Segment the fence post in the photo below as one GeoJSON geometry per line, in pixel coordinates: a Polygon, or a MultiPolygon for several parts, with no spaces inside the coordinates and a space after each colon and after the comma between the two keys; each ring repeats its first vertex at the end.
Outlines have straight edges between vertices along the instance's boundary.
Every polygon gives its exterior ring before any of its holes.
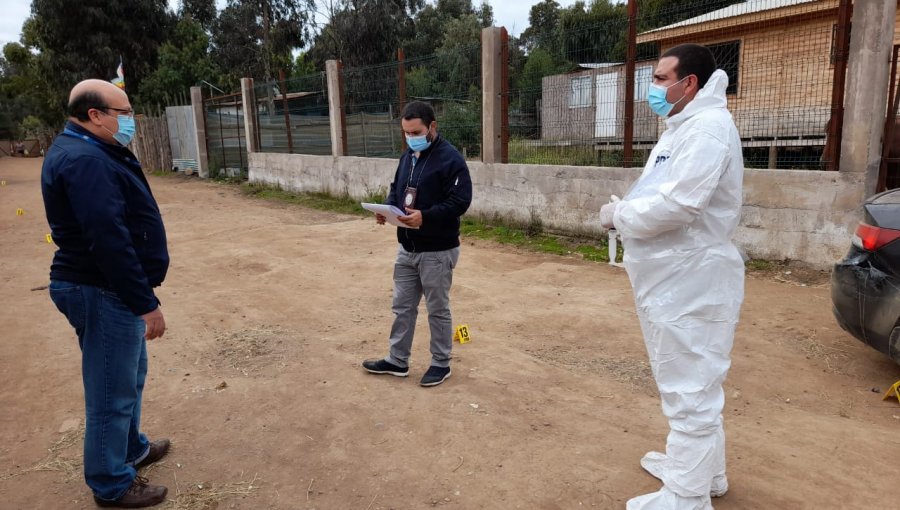
{"type": "Polygon", "coordinates": [[[254,80],[251,78],[241,78],[242,99],[246,145],[248,153],[259,152],[259,146],[258,129],[256,101],[254,85],[254,80]]]}
{"type": "Polygon", "coordinates": [[[846,172],[859,172],[865,175],[865,196],[875,193],[882,150],[882,138],[887,107],[888,84],[890,69],[889,62],[893,46],[896,2],[857,2],[853,5],[852,30],[847,75],[843,132],[840,141],[840,170],[846,172]]]}
{"type": "Polygon", "coordinates": [[[624,127],[623,148],[623,164],[624,168],[631,168],[633,161],[634,108],[635,84],[636,42],[637,0],[628,0],[628,25],[626,58],[625,81],[624,127]]]}
{"type": "MultiPolygon", "coordinates": [[[[406,91],[405,66],[405,54],[402,48],[397,49],[398,67],[398,91],[399,101],[398,116],[402,116],[407,102],[406,91]]],[[[407,148],[405,136],[402,136],[400,150],[402,154],[407,148]]],[[[392,131],[392,148],[393,146],[393,132],[394,126],[391,126],[392,131]]],[[[391,115],[391,121],[393,120],[391,115]]]]}
{"type": "Polygon", "coordinates": [[[328,60],[326,63],[326,71],[328,90],[329,109],[332,149],[332,156],[347,156],[347,146],[346,113],[344,107],[344,101],[342,69],[342,63],[338,60],[328,60]]]}
{"type": "Polygon", "coordinates": [[[483,106],[482,123],[482,162],[487,163],[502,163],[504,150],[503,120],[503,101],[504,97],[503,70],[503,52],[505,48],[503,41],[506,30],[501,27],[489,27],[482,30],[481,41],[483,106]]]}
{"type": "Polygon", "coordinates": [[[191,105],[193,114],[196,136],[195,140],[198,158],[197,160],[199,177],[204,178],[209,178],[209,168],[207,152],[206,125],[206,118],[205,114],[201,87],[190,87],[191,105]]]}

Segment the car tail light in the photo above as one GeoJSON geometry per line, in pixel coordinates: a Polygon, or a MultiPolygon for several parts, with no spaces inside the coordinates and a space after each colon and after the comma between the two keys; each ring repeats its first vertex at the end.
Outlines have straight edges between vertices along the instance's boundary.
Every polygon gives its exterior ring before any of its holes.
{"type": "Polygon", "coordinates": [[[888,244],[900,238],[900,230],[890,229],[873,226],[864,223],[860,223],[853,239],[853,244],[860,248],[870,251],[875,251],[888,244]]]}

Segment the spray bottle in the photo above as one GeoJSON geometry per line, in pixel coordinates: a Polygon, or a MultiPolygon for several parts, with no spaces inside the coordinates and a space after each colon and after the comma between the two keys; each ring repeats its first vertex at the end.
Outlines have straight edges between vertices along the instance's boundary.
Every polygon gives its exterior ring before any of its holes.
{"type": "MultiPolygon", "coordinates": [[[[618,235],[616,229],[613,227],[608,230],[608,248],[609,264],[620,268],[623,265],[616,261],[618,252],[617,239],[618,235]]],[[[620,200],[618,196],[612,195],[609,203],[615,203],[620,200]]]]}

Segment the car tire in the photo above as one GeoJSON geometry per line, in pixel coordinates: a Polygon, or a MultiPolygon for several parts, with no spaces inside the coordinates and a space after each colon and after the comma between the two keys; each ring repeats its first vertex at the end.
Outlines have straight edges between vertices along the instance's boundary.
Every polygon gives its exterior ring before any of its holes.
{"type": "Polygon", "coordinates": [[[900,320],[898,320],[893,329],[890,336],[889,341],[888,351],[891,358],[900,365],[900,320]]]}

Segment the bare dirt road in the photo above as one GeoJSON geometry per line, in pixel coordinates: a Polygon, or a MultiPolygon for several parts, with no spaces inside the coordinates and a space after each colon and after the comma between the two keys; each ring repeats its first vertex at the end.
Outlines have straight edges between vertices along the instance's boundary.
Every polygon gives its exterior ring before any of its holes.
{"type": "MultiPolygon", "coordinates": [[[[145,393],[143,429],[153,437],[171,437],[175,450],[145,475],[170,487],[167,508],[313,509],[527,509],[622,508],[629,497],[658,489],[659,483],[641,470],[638,461],[647,450],[663,448],[666,429],[648,367],[627,279],[624,271],[572,258],[523,252],[484,242],[465,241],[452,292],[454,323],[470,325],[473,342],[456,347],[452,378],[431,390],[416,384],[429,362],[425,312],[421,313],[410,379],[368,375],[358,365],[364,358],[384,355],[390,322],[391,269],[396,248],[393,231],[373,221],[247,198],[232,186],[175,178],[151,178],[169,233],[172,266],[159,294],[170,331],[150,345],[150,372],[145,393]]],[[[900,450],[900,404],[882,401],[880,392],[900,378],[900,367],[840,331],[831,315],[827,285],[804,286],[751,274],[727,387],[726,421],[731,492],[714,502],[716,509],[897,509],[896,477],[900,450]]],[[[39,187],[40,160],[0,159],[0,291],[0,507],[14,509],[93,508],[80,468],[83,409],[79,351],[73,331],[52,305],[44,288],[54,247],[48,243],[39,187]]]]}

